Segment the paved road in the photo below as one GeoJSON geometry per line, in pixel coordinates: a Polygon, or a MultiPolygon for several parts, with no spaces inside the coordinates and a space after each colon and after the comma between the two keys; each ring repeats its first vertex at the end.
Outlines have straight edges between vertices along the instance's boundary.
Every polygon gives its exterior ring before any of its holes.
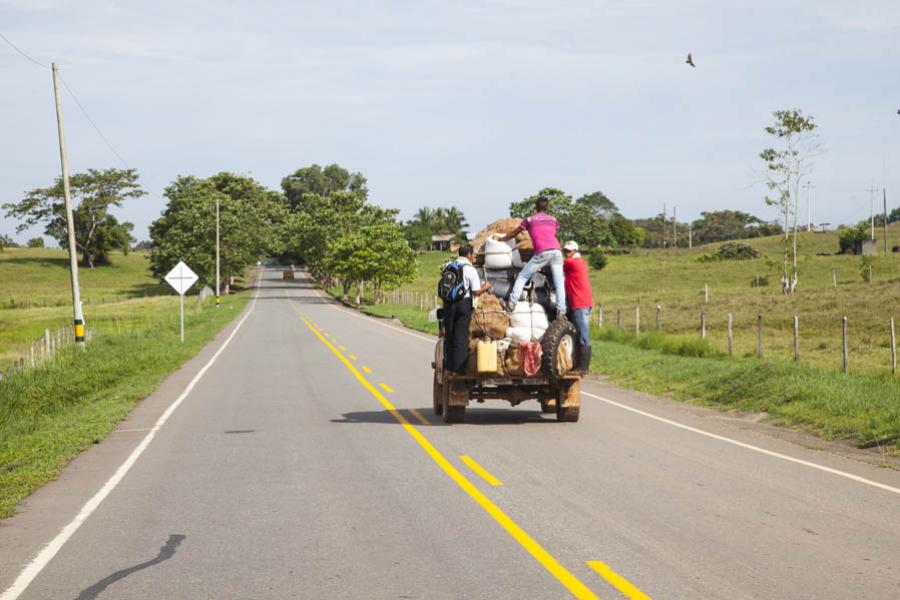
{"type": "Polygon", "coordinates": [[[275,271],[265,271],[257,303],[213,344],[168,381],[104,442],[72,462],[61,478],[32,496],[17,516],[0,524],[0,591],[19,581],[4,598],[483,598],[645,597],[666,598],[897,598],[900,591],[900,474],[782,439],[749,422],[623,391],[597,382],[587,384],[580,424],[559,424],[527,404],[514,410],[499,402],[469,409],[465,425],[444,426],[430,413],[432,340],[330,304],[302,282],[280,282],[275,271]],[[211,359],[212,363],[187,396],[182,392],[211,359]]]}

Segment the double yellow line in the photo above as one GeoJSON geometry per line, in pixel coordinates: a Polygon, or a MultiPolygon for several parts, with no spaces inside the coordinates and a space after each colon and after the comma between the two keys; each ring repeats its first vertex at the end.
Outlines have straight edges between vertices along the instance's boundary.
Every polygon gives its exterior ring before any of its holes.
{"type": "Polygon", "coordinates": [[[501,509],[488,498],[441,454],[394,406],[385,396],[360,373],[350,360],[315,327],[305,316],[301,315],[302,320],[307,326],[338,358],[359,381],[401,425],[404,429],[449,477],[483,509],[512,537],[577,598],[582,599],[598,599],[597,595],[563,566],[501,509]]]}

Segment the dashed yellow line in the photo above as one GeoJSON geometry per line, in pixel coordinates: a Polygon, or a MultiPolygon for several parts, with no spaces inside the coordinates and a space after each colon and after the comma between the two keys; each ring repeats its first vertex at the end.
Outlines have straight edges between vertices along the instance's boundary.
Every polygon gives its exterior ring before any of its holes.
{"type": "Polygon", "coordinates": [[[394,390],[387,385],[383,383],[379,383],[380,387],[389,393],[394,393],[394,390]]]}
{"type": "Polygon", "coordinates": [[[340,347],[339,345],[339,349],[342,351],[345,351],[346,349],[346,347],[342,345],[340,347]]]}
{"type": "Polygon", "coordinates": [[[368,374],[372,374],[372,370],[367,366],[362,366],[362,371],[363,371],[368,374]]]}
{"type": "Polygon", "coordinates": [[[348,358],[349,358],[354,361],[355,361],[359,358],[355,355],[351,354],[347,354],[348,358]]]}
{"type": "Polygon", "coordinates": [[[502,482],[496,478],[489,472],[478,464],[474,459],[467,455],[461,455],[460,459],[491,486],[503,486],[502,482]]]}
{"type": "Polygon", "coordinates": [[[419,413],[419,411],[414,408],[410,408],[409,411],[422,425],[427,426],[431,424],[426,417],[419,413]]]}
{"type": "Polygon", "coordinates": [[[588,561],[586,564],[599,574],[608,582],[626,597],[632,600],[651,600],[650,597],[643,593],[626,579],[616,573],[607,565],[601,561],[588,561]]]}
{"type": "Polygon", "coordinates": [[[596,594],[562,565],[521,527],[486,496],[467,478],[446,459],[387,399],[355,367],[352,362],[348,359],[315,328],[306,317],[300,316],[307,326],[338,358],[357,379],[401,425],[404,429],[451,479],[464,491],[536,560],[578,599],[598,599],[596,594]]]}

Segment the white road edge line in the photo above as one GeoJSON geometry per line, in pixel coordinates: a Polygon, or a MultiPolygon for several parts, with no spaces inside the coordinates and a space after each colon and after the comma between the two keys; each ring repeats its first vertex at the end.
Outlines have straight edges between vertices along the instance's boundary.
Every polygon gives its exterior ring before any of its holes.
{"type": "MultiPolygon", "coordinates": [[[[686,425],[588,392],[582,390],[582,394],[620,408],[675,427],[766,455],[842,477],[854,481],[900,495],[900,488],[885,484],[843,471],[773,451],[686,425]]],[[[328,304],[334,309],[344,313],[348,313],[372,323],[431,343],[435,342],[434,338],[429,338],[380,322],[375,318],[359,314],[351,309],[343,308],[328,304]]],[[[322,296],[321,290],[316,290],[322,296]]]]}
{"type": "Polygon", "coordinates": [[[895,487],[868,479],[857,475],[773,451],[680,423],[588,392],[582,391],[583,395],[605,402],[609,404],[642,416],[691,432],[783,460],[815,469],[894,493],[900,495],[900,488],[895,487]]]}
{"type": "Polygon", "coordinates": [[[251,305],[247,313],[238,323],[223,344],[187,385],[183,392],[174,400],[156,422],[149,432],[95,495],[86,502],[73,520],[64,527],[56,537],[47,544],[23,570],[8,589],[0,596],[0,600],[16,600],[28,587],[71,537],[99,506],[120,482],[146,449],[155,436],[157,432],[190,393],[201,378],[228,346],[255,307],[259,295],[262,270],[261,268],[257,280],[257,288],[251,305]]]}

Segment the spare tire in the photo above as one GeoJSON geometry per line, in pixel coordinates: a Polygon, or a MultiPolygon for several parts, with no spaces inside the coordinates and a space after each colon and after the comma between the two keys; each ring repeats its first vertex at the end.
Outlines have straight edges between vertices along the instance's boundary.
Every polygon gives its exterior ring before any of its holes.
{"type": "Polygon", "coordinates": [[[574,357],[574,348],[576,348],[577,332],[573,324],[564,319],[556,319],[550,324],[541,341],[542,351],[542,371],[552,379],[558,379],[571,370],[574,357]],[[569,356],[559,356],[560,352],[571,354],[569,356]]]}

